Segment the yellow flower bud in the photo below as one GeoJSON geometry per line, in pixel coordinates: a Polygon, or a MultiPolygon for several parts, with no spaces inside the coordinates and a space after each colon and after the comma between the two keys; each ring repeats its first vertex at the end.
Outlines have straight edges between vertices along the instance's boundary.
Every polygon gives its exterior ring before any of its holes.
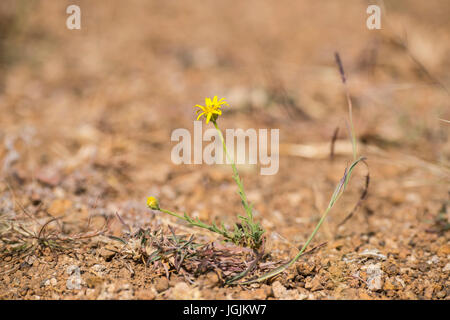
{"type": "Polygon", "coordinates": [[[158,200],[154,197],[148,197],[147,200],[147,205],[150,209],[154,210],[158,210],[160,209],[158,200]]]}

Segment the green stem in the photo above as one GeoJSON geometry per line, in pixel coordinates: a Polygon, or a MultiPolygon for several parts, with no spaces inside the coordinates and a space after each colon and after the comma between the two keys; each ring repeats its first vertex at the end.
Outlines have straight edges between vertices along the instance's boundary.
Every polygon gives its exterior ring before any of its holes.
{"type": "Polygon", "coordinates": [[[353,170],[359,162],[366,160],[364,157],[360,157],[360,158],[353,162],[345,173],[342,181],[338,185],[335,190],[332,196],[328,206],[315,228],[308,238],[306,242],[301,249],[294,258],[285,264],[254,280],[243,282],[240,284],[248,284],[263,281],[267,279],[271,278],[279,274],[294,264],[302,255],[318,231],[325,220],[328,214],[333,207],[336,202],[342,195],[348,183],[351,176],[353,170]]]}
{"type": "Polygon", "coordinates": [[[352,106],[352,102],[347,88],[346,90],[346,97],[348,105],[349,111],[349,117],[350,125],[351,137],[353,153],[353,161],[356,161],[357,155],[357,146],[356,135],[354,127],[352,110],[353,110],[352,106]]]}
{"type": "Polygon", "coordinates": [[[159,208],[159,211],[163,212],[176,217],[183,220],[187,221],[187,219],[186,218],[175,213],[165,209],[159,208]]]}
{"type": "Polygon", "coordinates": [[[202,222],[198,219],[195,220],[189,217],[185,214],[185,216],[182,216],[178,214],[165,209],[159,208],[159,211],[163,212],[183,220],[187,222],[192,226],[200,227],[219,234],[223,236],[228,239],[233,240],[233,237],[224,229],[226,228],[219,229],[213,222],[213,225],[208,225],[202,222]]]}
{"type": "Polygon", "coordinates": [[[241,198],[244,207],[248,218],[249,220],[249,224],[253,226],[253,216],[251,207],[249,206],[242,181],[239,176],[236,166],[233,159],[230,156],[227,150],[226,144],[222,133],[218,126],[216,121],[212,120],[213,123],[218,133],[222,143],[224,151],[228,160],[231,164],[233,171],[233,178],[236,182],[238,186],[239,190],[239,194],[241,198]]]}
{"type": "Polygon", "coordinates": [[[191,226],[195,226],[203,228],[219,234],[231,241],[237,244],[241,244],[244,238],[245,244],[253,248],[258,248],[261,243],[261,236],[264,232],[260,225],[253,222],[252,208],[249,204],[246,196],[242,180],[240,178],[235,164],[233,160],[230,156],[227,149],[223,135],[216,122],[217,121],[212,120],[221,140],[225,154],[233,169],[233,178],[237,184],[239,189],[238,193],[239,193],[243,205],[248,217],[241,216],[237,216],[242,222],[240,226],[236,225],[233,233],[228,232],[223,223],[219,227],[214,223],[210,225],[204,223],[197,218],[194,219],[190,217],[185,213],[183,216],[165,209],[157,208],[158,210],[188,222],[191,226]]]}

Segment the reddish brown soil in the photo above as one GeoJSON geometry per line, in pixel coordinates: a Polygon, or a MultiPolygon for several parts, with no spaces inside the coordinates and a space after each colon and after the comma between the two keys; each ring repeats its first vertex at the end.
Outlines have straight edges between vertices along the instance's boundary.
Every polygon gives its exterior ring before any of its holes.
{"type": "Polygon", "coordinates": [[[82,9],[82,30],[66,29],[66,1],[7,1],[0,3],[0,84],[0,223],[2,235],[0,269],[0,298],[7,299],[450,299],[450,248],[448,227],[450,216],[449,125],[439,119],[450,119],[449,96],[450,80],[449,1],[387,1],[381,30],[368,31],[365,1],[293,1],[286,5],[276,1],[190,1],[181,3],[166,1],[94,1],[75,1],[82,9]],[[119,242],[107,236],[125,237],[127,229],[116,217],[117,212],[133,230],[148,229],[170,235],[169,224],[178,235],[195,235],[195,241],[202,244],[222,240],[209,232],[189,227],[172,217],[146,208],[146,196],[157,195],[163,208],[194,215],[207,222],[223,221],[230,227],[243,212],[228,165],[173,165],[170,158],[172,129],[181,128],[193,129],[194,105],[203,102],[205,96],[225,97],[230,103],[219,120],[221,128],[280,128],[280,171],[274,176],[260,176],[258,166],[239,166],[249,199],[254,205],[256,218],[266,230],[265,263],[284,261],[294,256],[316,225],[352,156],[348,149],[337,149],[333,161],[327,155],[335,127],[340,127],[338,141],[346,145],[348,113],[344,90],[334,59],[334,51],[339,51],[345,68],[354,107],[355,128],[359,139],[359,154],[366,156],[371,176],[368,197],[349,221],[339,226],[356,203],[364,187],[365,167],[357,168],[341,201],[336,205],[310,246],[327,244],[301,260],[293,267],[272,281],[246,286],[222,286],[220,273],[209,272],[193,275],[187,270],[176,272],[169,259],[164,266],[146,265],[119,242]],[[107,219],[110,223],[104,235],[65,243],[63,251],[33,240],[28,242],[35,247],[25,254],[10,255],[11,225],[20,226],[36,235],[50,219],[58,217],[43,230],[74,238],[102,229],[107,219]],[[292,144],[310,145],[315,150],[326,150],[308,157],[292,154],[292,144]],[[80,287],[70,286],[78,278],[80,287]]]}

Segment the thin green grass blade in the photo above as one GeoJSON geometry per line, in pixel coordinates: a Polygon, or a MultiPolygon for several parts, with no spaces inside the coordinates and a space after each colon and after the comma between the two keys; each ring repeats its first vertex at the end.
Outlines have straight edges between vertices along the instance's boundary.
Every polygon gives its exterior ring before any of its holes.
{"type": "Polygon", "coordinates": [[[283,272],[293,265],[304,253],[307,247],[310,243],[320,228],[325,219],[332,208],[339,198],[340,198],[349,182],[351,175],[354,169],[358,164],[366,159],[365,157],[361,157],[353,162],[348,169],[345,170],[344,175],[336,187],[334,192],[331,198],[328,206],[318,223],[306,242],[303,246],[299,252],[295,257],[285,264],[271,271],[256,279],[243,282],[239,284],[249,284],[266,280],[271,278],[283,272]]]}

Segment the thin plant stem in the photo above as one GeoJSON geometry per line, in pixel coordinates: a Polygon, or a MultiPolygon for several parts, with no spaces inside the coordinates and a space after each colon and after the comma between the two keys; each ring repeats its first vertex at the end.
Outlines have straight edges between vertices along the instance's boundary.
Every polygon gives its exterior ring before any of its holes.
{"type": "Polygon", "coordinates": [[[343,193],[349,181],[352,172],[358,163],[365,160],[364,156],[360,158],[353,162],[348,169],[346,169],[343,177],[337,186],[332,196],[328,206],[315,228],[308,238],[306,242],[296,256],[288,262],[277,268],[258,278],[254,280],[243,282],[240,284],[249,284],[266,280],[275,276],[281,273],[287,269],[295,263],[303,254],[305,250],[308,246],[320,228],[322,224],[325,220],[333,206],[343,193]]]}
{"type": "Polygon", "coordinates": [[[239,194],[241,198],[244,207],[248,218],[251,225],[252,223],[253,225],[253,218],[252,209],[248,202],[245,192],[242,180],[241,180],[235,164],[233,159],[230,156],[228,152],[224,138],[222,133],[218,126],[216,121],[212,121],[218,133],[222,143],[224,152],[225,152],[226,156],[232,167],[233,171],[233,178],[236,182],[238,186],[239,190],[239,194]]]}
{"type": "Polygon", "coordinates": [[[338,66],[341,77],[342,82],[344,86],[349,113],[350,129],[350,133],[352,141],[353,153],[353,161],[356,161],[357,155],[357,148],[356,135],[353,122],[353,112],[352,103],[349,91],[347,86],[347,82],[343,65],[340,56],[338,52],[335,52],[335,59],[338,66]]]}
{"type": "Polygon", "coordinates": [[[253,248],[255,250],[260,247],[262,243],[262,239],[261,237],[264,231],[259,224],[253,222],[252,206],[248,202],[245,192],[242,180],[240,178],[235,164],[228,152],[222,133],[217,124],[216,121],[212,120],[222,142],[223,148],[229,163],[231,163],[233,171],[233,178],[238,186],[238,194],[239,194],[247,215],[246,217],[238,215],[238,217],[242,223],[240,224],[235,224],[233,232],[229,232],[222,222],[220,226],[218,226],[213,222],[211,226],[201,221],[197,218],[190,218],[187,214],[181,215],[165,209],[160,208],[158,204],[155,205],[154,210],[158,210],[188,222],[192,226],[203,228],[221,235],[228,241],[232,241],[236,244],[243,244],[253,248]]]}
{"type": "Polygon", "coordinates": [[[162,213],[166,213],[173,216],[186,221],[186,218],[180,215],[178,215],[178,214],[165,209],[160,208],[159,211],[164,212],[162,213]]]}
{"type": "MultiPolygon", "coordinates": [[[[346,97],[348,105],[349,111],[349,116],[351,135],[352,142],[353,156],[353,161],[356,161],[357,155],[357,144],[355,130],[353,120],[353,110],[352,105],[351,98],[348,91],[348,88],[346,87],[346,97]]],[[[347,85],[344,83],[345,87],[347,85]]]]}
{"type": "Polygon", "coordinates": [[[230,240],[233,240],[233,236],[229,234],[223,226],[222,229],[218,228],[213,222],[213,225],[208,225],[204,223],[198,219],[193,219],[186,215],[182,216],[178,214],[171,211],[165,209],[159,208],[159,211],[173,216],[183,220],[187,222],[192,226],[200,227],[219,234],[230,240]]]}

